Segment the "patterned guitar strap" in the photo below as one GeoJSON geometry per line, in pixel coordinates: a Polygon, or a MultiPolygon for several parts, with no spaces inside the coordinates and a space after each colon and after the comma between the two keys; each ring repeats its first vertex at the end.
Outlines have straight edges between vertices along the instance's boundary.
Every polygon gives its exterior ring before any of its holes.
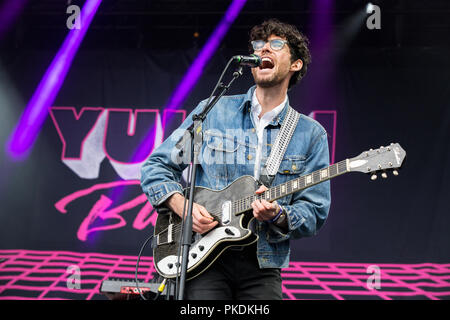
{"type": "Polygon", "coordinates": [[[270,187],[277,172],[285,153],[296,127],[301,114],[296,111],[290,106],[288,106],[287,114],[284,119],[271,151],[270,155],[261,171],[259,182],[263,184],[267,187],[270,187]]]}

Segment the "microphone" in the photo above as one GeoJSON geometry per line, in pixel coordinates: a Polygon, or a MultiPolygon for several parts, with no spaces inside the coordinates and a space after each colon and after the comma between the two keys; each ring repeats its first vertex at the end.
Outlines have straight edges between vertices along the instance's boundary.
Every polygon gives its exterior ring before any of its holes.
{"type": "Polygon", "coordinates": [[[256,67],[260,66],[262,62],[261,58],[258,55],[252,54],[249,56],[243,56],[241,55],[233,56],[233,59],[237,61],[240,65],[243,65],[248,66],[253,68],[256,67]]]}

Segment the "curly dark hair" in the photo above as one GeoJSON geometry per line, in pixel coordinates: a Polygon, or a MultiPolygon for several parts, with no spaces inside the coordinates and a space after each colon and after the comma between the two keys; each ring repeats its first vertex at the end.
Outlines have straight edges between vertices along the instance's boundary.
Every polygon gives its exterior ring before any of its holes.
{"type": "Polygon", "coordinates": [[[309,42],[308,38],[299,31],[296,26],[281,22],[276,19],[270,19],[259,24],[255,26],[250,30],[249,39],[249,47],[250,53],[253,53],[253,49],[251,43],[254,40],[262,40],[266,41],[271,35],[275,35],[287,39],[291,54],[291,62],[301,59],[303,63],[303,66],[301,70],[294,73],[289,82],[289,89],[300,80],[303,78],[307,71],[308,66],[311,62],[311,56],[308,48],[309,42]]]}

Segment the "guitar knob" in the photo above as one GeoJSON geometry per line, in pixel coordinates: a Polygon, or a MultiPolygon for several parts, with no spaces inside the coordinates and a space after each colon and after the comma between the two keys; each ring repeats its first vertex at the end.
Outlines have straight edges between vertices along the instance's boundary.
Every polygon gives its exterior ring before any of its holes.
{"type": "Polygon", "coordinates": [[[377,175],[375,174],[374,173],[371,177],[372,182],[373,181],[377,179],[377,175]]]}
{"type": "Polygon", "coordinates": [[[227,228],[226,227],[225,232],[229,235],[234,236],[234,233],[231,229],[227,228]]]}
{"type": "Polygon", "coordinates": [[[204,246],[203,245],[199,245],[198,248],[201,252],[202,251],[204,250],[204,246]]]}
{"type": "Polygon", "coordinates": [[[393,174],[396,176],[400,175],[399,174],[397,170],[393,170],[393,174]]]}
{"type": "Polygon", "coordinates": [[[386,173],[387,172],[384,172],[381,174],[382,178],[386,179],[388,177],[386,173]]]}

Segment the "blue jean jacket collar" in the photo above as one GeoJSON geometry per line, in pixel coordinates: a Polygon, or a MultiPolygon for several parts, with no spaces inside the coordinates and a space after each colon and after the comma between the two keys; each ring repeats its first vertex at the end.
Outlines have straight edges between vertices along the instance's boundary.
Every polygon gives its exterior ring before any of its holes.
{"type": "MultiPolygon", "coordinates": [[[[256,88],[256,85],[254,85],[246,93],[242,103],[239,107],[240,110],[244,110],[250,112],[251,104],[253,93],[256,88]]],[[[269,125],[273,126],[277,126],[281,125],[281,124],[284,119],[285,115],[286,115],[289,104],[289,97],[287,97],[287,100],[285,105],[283,109],[277,116],[273,118],[269,125]]]]}

